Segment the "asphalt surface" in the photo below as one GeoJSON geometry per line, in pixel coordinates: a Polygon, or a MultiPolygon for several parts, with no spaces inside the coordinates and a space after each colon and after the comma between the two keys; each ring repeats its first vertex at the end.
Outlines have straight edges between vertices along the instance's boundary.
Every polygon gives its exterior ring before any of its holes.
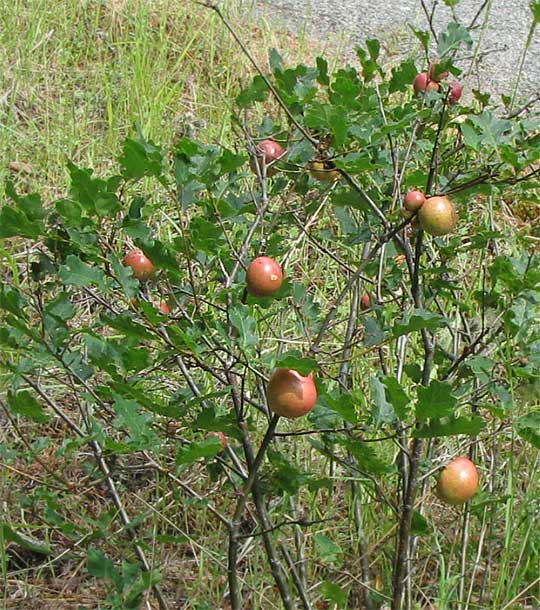
{"type": "MultiPolygon", "coordinates": [[[[378,37],[390,54],[408,53],[414,41],[407,24],[411,24],[416,29],[429,29],[429,24],[420,0],[253,0],[256,8],[282,27],[294,31],[304,31],[310,36],[324,40],[344,36],[351,44],[351,48],[369,38],[378,37]]],[[[475,42],[480,39],[482,52],[477,68],[465,84],[470,87],[486,89],[497,95],[511,93],[517,74],[520,61],[532,20],[529,0],[490,0],[486,28],[480,27],[472,33],[475,42]]],[[[538,25],[528,52],[518,91],[524,96],[540,93],[540,27],[538,25]]],[[[468,26],[485,0],[461,0],[454,10],[460,22],[468,26]]],[[[451,9],[438,0],[434,21],[435,31],[445,30],[447,22],[452,19],[451,9]]],[[[468,69],[470,63],[470,53],[463,51],[461,67],[468,69]]],[[[485,10],[477,22],[482,27],[486,14],[485,10]]],[[[423,0],[430,11],[434,0],[423,0]]]]}

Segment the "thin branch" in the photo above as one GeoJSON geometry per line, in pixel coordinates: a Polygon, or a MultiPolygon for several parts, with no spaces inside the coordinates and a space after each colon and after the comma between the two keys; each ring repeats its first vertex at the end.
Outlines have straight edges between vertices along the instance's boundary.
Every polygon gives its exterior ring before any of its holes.
{"type": "Polygon", "coordinates": [[[239,535],[238,539],[247,539],[259,536],[263,536],[265,534],[273,532],[286,526],[294,526],[309,527],[313,525],[324,523],[331,521],[335,521],[335,517],[331,518],[322,519],[314,520],[307,520],[303,519],[293,520],[284,520],[274,525],[268,529],[260,531],[256,531],[246,534],[239,535]]]}
{"type": "Polygon", "coordinates": [[[206,2],[199,0],[190,0],[194,3],[214,11],[218,16],[262,79],[269,90],[273,95],[280,106],[287,115],[290,120],[295,126],[316,149],[319,143],[296,119],[275,88],[272,83],[261,69],[249,50],[240,38],[235,30],[223,14],[218,6],[211,2],[206,2]]]}

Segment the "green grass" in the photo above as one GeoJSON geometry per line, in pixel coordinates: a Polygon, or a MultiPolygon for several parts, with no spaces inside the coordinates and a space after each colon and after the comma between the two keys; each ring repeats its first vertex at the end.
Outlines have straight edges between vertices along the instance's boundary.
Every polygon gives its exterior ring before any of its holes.
{"type": "MultiPolygon", "coordinates": [[[[231,119],[231,99],[252,74],[252,68],[214,14],[187,1],[131,2],[99,2],[15,0],[0,7],[0,122],[2,126],[0,183],[15,174],[7,167],[12,160],[31,165],[32,172],[15,175],[21,189],[37,188],[47,198],[65,192],[67,181],[66,160],[103,170],[118,153],[123,139],[139,125],[146,136],[167,146],[183,133],[233,145],[237,140],[231,119]]],[[[485,506],[471,517],[471,535],[468,542],[468,567],[477,555],[480,564],[467,572],[466,600],[472,575],[477,585],[484,579],[487,596],[481,603],[473,596],[466,608],[523,608],[516,599],[539,571],[538,457],[506,430],[488,437],[479,449],[485,464],[494,459],[494,473],[483,472],[484,487],[505,498],[503,503],[485,506]]],[[[182,541],[163,555],[157,535],[146,542],[157,564],[165,564],[164,580],[170,582],[191,602],[177,607],[197,608],[197,603],[219,607],[224,586],[225,535],[201,509],[175,514],[168,482],[157,479],[150,494],[144,486],[134,488],[129,496],[131,513],[145,515],[148,528],[182,541]]],[[[457,510],[445,511],[437,500],[426,501],[426,516],[438,526],[430,535],[431,552],[426,554],[423,541],[416,568],[428,597],[439,600],[438,610],[455,608],[461,548],[458,532],[461,516],[457,510]]],[[[297,508],[307,507],[315,519],[327,520],[317,531],[342,544],[354,546],[356,532],[347,515],[348,480],[333,462],[314,455],[306,443],[293,446],[307,469],[335,479],[335,492],[302,492],[297,508]]],[[[67,578],[84,570],[84,551],[66,576],[55,563],[35,572],[28,568],[9,572],[5,555],[0,560],[6,591],[19,587],[30,595],[28,602],[16,601],[7,609],[47,608],[47,599],[56,610],[72,607],[64,589],[40,597],[41,579],[53,575],[67,584],[67,578]]],[[[367,492],[361,494],[368,548],[377,550],[371,557],[373,573],[388,586],[394,515],[367,492]]],[[[304,40],[276,34],[263,22],[254,27],[241,4],[230,2],[226,11],[234,22],[244,21],[243,36],[264,66],[268,47],[287,48],[286,61],[308,60],[314,48],[304,40]]],[[[337,282],[337,270],[315,252],[307,241],[302,238],[290,253],[302,275],[320,275],[327,284],[315,290],[319,301],[328,297],[328,287],[337,282]]],[[[245,576],[252,593],[253,608],[278,608],[269,580],[256,569],[266,561],[255,544],[245,576]]],[[[0,497],[14,498],[9,510],[14,522],[26,520],[26,510],[17,506],[16,490],[29,481],[4,467],[0,480],[0,497]]],[[[71,497],[70,509],[76,513],[79,500],[103,519],[107,504],[99,493],[91,490],[83,498],[71,497]]],[[[305,542],[313,582],[327,573],[316,558],[317,550],[311,530],[305,530],[305,542]]],[[[1,263],[17,278],[17,261],[26,255],[5,245],[0,250],[1,263]]],[[[358,556],[345,557],[344,573],[335,572],[335,582],[348,581],[347,573],[359,574],[358,556]]],[[[2,456],[17,450],[23,456],[26,448],[19,442],[0,436],[2,456]]],[[[367,377],[378,364],[372,354],[358,366],[357,376],[367,377]]],[[[464,292],[468,298],[480,287],[481,275],[477,268],[464,292]]],[[[40,448],[39,454],[54,468],[59,467],[51,448],[40,448]]],[[[46,541],[50,525],[37,519],[32,525],[46,541]]],[[[38,465],[21,457],[21,465],[43,477],[38,465]]],[[[38,440],[40,431],[27,426],[24,430],[33,443],[38,440]]],[[[89,599],[97,599],[102,591],[87,591],[89,599]]],[[[527,592],[539,599],[539,584],[527,592]]],[[[44,494],[40,507],[53,508],[44,494]]],[[[220,490],[210,490],[218,504],[220,490]]]]}
{"type": "MultiPolygon", "coordinates": [[[[79,164],[100,168],[116,155],[124,138],[139,125],[147,137],[167,146],[183,133],[200,135],[205,140],[231,142],[231,102],[239,88],[252,76],[252,68],[214,13],[188,1],[159,0],[151,3],[140,0],[80,1],[70,0],[54,3],[37,0],[15,0],[0,9],[0,61],[3,68],[0,77],[0,120],[1,128],[0,157],[5,161],[0,168],[0,181],[4,182],[9,172],[7,166],[12,160],[31,165],[32,176],[23,175],[23,180],[61,192],[66,183],[65,162],[70,159],[79,164]]],[[[244,38],[255,50],[256,58],[266,66],[268,49],[279,44],[279,38],[264,21],[259,21],[256,28],[246,8],[237,2],[225,2],[224,13],[236,23],[242,15],[244,38]]],[[[302,40],[295,40],[287,54],[292,62],[305,53],[302,40]]]]}

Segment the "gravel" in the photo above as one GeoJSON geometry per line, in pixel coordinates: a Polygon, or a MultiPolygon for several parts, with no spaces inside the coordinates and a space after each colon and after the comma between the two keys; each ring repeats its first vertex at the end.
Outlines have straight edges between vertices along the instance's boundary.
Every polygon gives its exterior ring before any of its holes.
{"type": "MultiPolygon", "coordinates": [[[[309,35],[323,40],[343,36],[353,44],[360,44],[368,38],[376,37],[382,40],[388,52],[408,52],[415,39],[410,34],[409,24],[418,29],[429,29],[429,24],[420,0],[253,0],[256,8],[285,28],[294,31],[304,31],[309,35]]],[[[476,73],[470,76],[465,85],[499,94],[512,92],[519,65],[532,20],[532,13],[529,7],[529,0],[491,0],[488,4],[489,11],[486,28],[480,27],[472,34],[476,42],[482,36],[481,45],[482,53],[476,73]]],[[[536,29],[526,60],[519,87],[520,94],[529,96],[540,92],[540,26],[536,29]]],[[[485,0],[461,0],[455,9],[456,15],[461,23],[468,25],[477,13],[485,0]]],[[[452,10],[439,1],[436,9],[434,23],[436,31],[441,31],[452,18],[452,10]]],[[[435,0],[423,0],[429,11],[435,0]]],[[[482,26],[486,14],[485,10],[477,23],[482,26]]],[[[461,65],[468,68],[469,62],[461,65]]]]}

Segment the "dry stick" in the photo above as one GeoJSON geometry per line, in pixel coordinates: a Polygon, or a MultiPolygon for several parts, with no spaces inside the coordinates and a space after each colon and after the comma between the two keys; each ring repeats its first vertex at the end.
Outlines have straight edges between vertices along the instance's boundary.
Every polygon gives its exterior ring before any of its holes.
{"type": "MultiPolygon", "coordinates": [[[[156,509],[155,506],[150,505],[145,499],[136,494],[136,497],[146,505],[150,510],[171,527],[183,535],[190,536],[180,528],[177,524],[172,521],[162,512],[156,509]]],[[[201,552],[205,554],[221,568],[226,570],[226,566],[219,558],[216,553],[214,553],[201,544],[197,543],[192,537],[190,543],[195,545],[201,552]]],[[[268,598],[264,597],[261,601],[272,605],[272,608],[278,609],[268,598]]],[[[244,581],[244,584],[254,592],[255,588],[244,581]]],[[[173,492],[168,492],[166,496],[170,495],[173,492]]]]}
{"type": "MultiPolygon", "coordinates": [[[[409,139],[409,143],[407,147],[398,180],[398,185],[402,184],[407,167],[414,144],[417,140],[417,133],[419,129],[423,126],[423,121],[420,119],[416,119],[413,125],[410,138],[409,139]]],[[[393,196],[392,206],[394,207],[399,196],[399,189],[397,189],[393,192],[393,196]]]]}
{"type": "Polygon", "coordinates": [[[484,0],[483,4],[481,5],[477,11],[477,12],[471,21],[467,29],[470,30],[474,28],[478,19],[487,6],[493,0],[484,0]]]}
{"type": "Polygon", "coordinates": [[[438,42],[438,37],[435,29],[433,24],[436,2],[435,3],[430,14],[424,0],[421,0],[421,4],[425,14],[426,18],[435,42],[438,42]]]}
{"type": "MultiPolygon", "coordinates": [[[[408,335],[402,335],[398,340],[397,352],[398,350],[397,359],[396,378],[399,383],[401,383],[404,367],[406,352],[406,347],[408,339],[408,335]]],[[[399,455],[398,467],[400,472],[401,486],[402,494],[405,491],[408,478],[408,467],[409,465],[406,453],[400,450],[399,455]]],[[[397,431],[400,439],[401,447],[407,447],[407,428],[400,422],[398,422],[397,431]]]]}
{"type": "MultiPolygon", "coordinates": [[[[298,526],[294,528],[294,536],[297,555],[298,575],[303,588],[307,588],[307,562],[304,550],[305,550],[305,539],[303,535],[303,531],[301,527],[298,526]]],[[[292,510],[297,514],[297,507],[293,497],[291,497],[290,500],[292,510]]]]}
{"type": "Polygon", "coordinates": [[[264,458],[267,449],[274,435],[279,416],[275,415],[272,419],[258,452],[255,456],[245,421],[241,396],[235,374],[229,370],[227,376],[231,390],[231,394],[240,432],[249,474],[248,480],[244,484],[241,494],[238,499],[229,534],[228,567],[228,578],[232,610],[242,610],[243,602],[237,571],[240,521],[246,504],[249,492],[251,492],[262,529],[263,542],[273,576],[280,593],[284,606],[286,610],[295,610],[295,605],[291,597],[285,574],[277,556],[276,550],[269,531],[272,528],[258,484],[258,470],[264,458]]]}
{"type": "MultiPolygon", "coordinates": [[[[361,426],[354,426],[348,427],[349,426],[341,428],[325,428],[309,429],[290,432],[277,432],[273,435],[276,437],[308,436],[312,436],[318,434],[347,432],[350,433],[357,430],[365,431],[365,427],[361,426]]],[[[365,443],[379,442],[387,440],[391,440],[396,438],[396,432],[381,437],[371,438],[362,438],[352,435],[351,436],[357,440],[360,440],[365,443]]]]}
{"type": "Polygon", "coordinates": [[[248,534],[243,534],[238,537],[241,539],[247,539],[262,536],[267,533],[270,533],[280,529],[286,526],[301,527],[309,527],[313,525],[325,523],[336,520],[333,518],[327,518],[323,519],[312,520],[308,521],[303,519],[286,519],[276,524],[271,526],[271,528],[267,530],[255,531],[251,532],[248,534]]]}
{"type": "MultiPolygon", "coordinates": [[[[487,536],[488,551],[485,560],[485,564],[486,568],[481,581],[480,590],[477,597],[477,603],[478,607],[482,607],[486,593],[486,589],[488,585],[489,573],[490,569],[493,564],[493,556],[497,551],[494,542],[494,531],[496,527],[496,519],[497,517],[495,507],[491,506],[490,511],[487,536]]],[[[491,454],[490,475],[488,479],[488,491],[491,497],[495,488],[494,484],[501,464],[497,462],[498,457],[496,444],[494,442],[491,446],[491,454]]],[[[472,594],[472,587],[473,583],[471,583],[471,596],[472,594]]]]}
{"type": "Polygon", "coordinates": [[[258,473],[266,452],[274,436],[275,429],[279,420],[279,415],[274,415],[269,425],[266,433],[255,457],[249,469],[249,475],[242,488],[240,497],[234,514],[233,521],[234,522],[238,521],[241,517],[249,494],[256,480],[258,473]]]}
{"type": "Polygon", "coordinates": [[[540,575],[517,594],[517,595],[504,605],[501,610],[507,610],[513,606],[524,594],[539,583],[540,583],[540,575]]]}
{"type": "MultiPolygon", "coordinates": [[[[352,506],[354,510],[354,518],[357,535],[357,544],[360,557],[360,565],[362,577],[362,582],[366,585],[362,590],[366,610],[373,610],[373,603],[368,588],[371,581],[368,557],[366,550],[365,537],[363,526],[363,514],[362,505],[359,496],[358,483],[353,479],[350,486],[351,488],[352,506]]],[[[343,362],[340,368],[340,382],[345,389],[348,389],[350,380],[350,360],[353,348],[351,343],[358,323],[358,317],[360,294],[360,288],[357,282],[353,290],[351,301],[349,318],[345,338],[343,352],[343,362]]],[[[369,243],[365,243],[363,251],[363,257],[369,256],[369,243]]],[[[350,451],[348,451],[348,460],[356,464],[356,461],[350,451]]],[[[349,430],[354,426],[345,420],[345,425],[349,430]]]]}
{"type": "MultiPolygon", "coordinates": [[[[421,481],[421,488],[420,495],[425,496],[427,486],[431,476],[434,473],[430,472],[422,476],[421,481]]],[[[413,536],[410,547],[410,561],[412,562],[416,552],[416,545],[418,538],[413,536]]],[[[430,459],[435,446],[435,444],[431,438],[428,442],[427,451],[427,458],[430,459]]],[[[462,546],[462,561],[464,561],[467,548],[467,543],[465,542],[469,539],[464,538],[462,546]]],[[[454,353],[457,354],[457,328],[456,331],[456,337],[454,353]]],[[[465,328],[471,342],[472,340],[470,329],[465,328]]],[[[463,320],[465,326],[468,327],[466,319],[463,320]]],[[[463,532],[467,528],[467,524],[465,524],[463,532]]],[[[452,358],[455,362],[457,355],[452,358]]],[[[421,505],[419,510],[421,513],[422,507],[421,505]]],[[[460,593],[460,599],[462,599],[462,593],[460,593]]],[[[473,444],[471,444],[471,452],[472,450],[473,444]]],[[[408,581],[408,585],[410,585],[410,579],[408,581]]],[[[408,588],[408,592],[410,592],[410,586],[408,588]]],[[[463,583],[463,578],[460,582],[463,583]]],[[[456,320],[457,324],[458,320],[456,320]]]]}
{"type": "Polygon", "coordinates": [[[257,481],[253,484],[252,494],[259,519],[265,531],[262,534],[265,551],[267,555],[271,571],[280,593],[285,610],[296,610],[296,605],[290,594],[289,587],[287,581],[286,574],[277,554],[274,545],[271,535],[265,530],[270,530],[272,526],[257,481]]]}
{"type": "MultiPolygon", "coordinates": [[[[270,533],[272,528],[261,493],[258,486],[258,471],[263,460],[267,449],[273,437],[280,416],[274,415],[271,420],[256,457],[254,455],[248,431],[245,425],[242,398],[244,396],[243,387],[239,393],[237,380],[230,367],[226,377],[230,384],[233,402],[239,427],[242,434],[242,442],[248,468],[248,476],[243,485],[229,530],[228,575],[231,603],[234,610],[240,609],[242,605],[242,596],[237,573],[239,542],[240,537],[239,533],[240,521],[246,505],[250,491],[254,500],[258,517],[262,527],[262,536],[270,567],[284,604],[287,610],[294,610],[294,604],[290,596],[288,585],[278,559],[270,533]]],[[[263,221],[264,213],[269,205],[267,190],[266,164],[255,163],[257,176],[261,186],[263,203],[258,212],[257,216],[243,245],[241,253],[231,274],[227,277],[226,285],[230,287],[241,263],[241,258],[247,254],[247,250],[258,226],[263,221]]],[[[216,10],[237,41],[241,44],[236,35],[224,19],[217,7],[216,10]]],[[[229,323],[229,331],[232,335],[232,328],[229,323]]],[[[247,54],[247,49],[241,45],[243,49],[247,54]]],[[[231,358],[230,365],[234,362],[231,358]]]]}
{"type": "MultiPolygon", "coordinates": [[[[457,609],[461,610],[465,608],[464,604],[465,590],[465,574],[468,550],[469,550],[469,538],[470,516],[470,507],[468,502],[464,508],[461,541],[460,574],[458,601],[457,609]]],[[[471,459],[474,459],[474,445],[471,449],[471,459]]]]}
{"type": "Polygon", "coordinates": [[[527,54],[533,40],[535,31],[539,23],[536,18],[536,15],[533,14],[533,18],[528,34],[523,51],[520,58],[518,69],[512,92],[510,103],[510,107],[511,109],[514,105],[517,93],[521,80],[527,54]]]}
{"type": "Polygon", "coordinates": [[[491,510],[487,507],[484,507],[477,551],[472,570],[469,589],[465,607],[469,608],[473,593],[475,580],[478,568],[479,568],[481,560],[484,554],[484,546],[488,528],[488,511],[491,510]]]}
{"type": "MultiPolygon", "coordinates": [[[[401,610],[404,585],[409,581],[411,568],[409,550],[414,502],[418,485],[418,472],[424,448],[423,439],[417,437],[413,439],[410,455],[409,476],[403,500],[403,508],[399,526],[397,551],[396,552],[393,579],[393,591],[392,610],[401,610]]],[[[423,300],[420,282],[420,265],[423,246],[423,238],[424,234],[421,229],[418,233],[414,256],[414,264],[411,279],[411,291],[414,302],[416,308],[422,308],[423,300]]],[[[422,328],[421,334],[424,350],[424,362],[422,376],[422,385],[429,385],[435,349],[434,344],[427,330],[422,328]]],[[[439,121],[431,157],[430,168],[426,186],[427,194],[431,191],[436,172],[439,141],[445,119],[447,98],[445,98],[439,121]]]]}
{"type": "MultiPolygon", "coordinates": [[[[387,139],[389,143],[392,161],[393,171],[393,185],[392,190],[393,194],[399,193],[401,186],[399,166],[399,153],[393,139],[390,130],[387,134],[387,139]]],[[[376,84],[376,89],[380,112],[385,125],[389,125],[387,120],[383,102],[380,93],[379,86],[376,84]]],[[[406,164],[406,159],[403,160],[406,164]]]]}
{"type": "Polygon", "coordinates": [[[302,572],[299,573],[293,560],[284,542],[280,540],[279,544],[280,550],[291,572],[292,578],[301,600],[304,610],[312,610],[312,605],[307,592],[305,583],[302,577],[302,572]]]}
{"type": "MultiPolygon", "coordinates": [[[[412,557],[410,532],[415,499],[417,491],[419,466],[424,450],[423,439],[415,438],[413,442],[409,466],[409,474],[403,502],[403,509],[398,538],[398,550],[394,575],[394,594],[392,610],[400,610],[402,592],[398,590],[405,584],[410,595],[411,561],[412,557]],[[397,579],[399,570],[404,571],[398,583],[397,579]],[[396,599],[399,593],[399,601],[396,599]]],[[[421,308],[423,304],[420,283],[420,262],[423,246],[424,232],[420,231],[418,235],[415,249],[414,270],[412,278],[412,294],[416,308],[421,308]]],[[[434,345],[426,329],[422,329],[421,334],[424,347],[424,362],[422,380],[422,385],[427,386],[429,384],[434,353],[434,345]]]]}
{"type": "MultiPolygon", "coordinates": [[[[464,508],[461,544],[460,577],[458,603],[458,610],[465,608],[464,604],[465,592],[465,575],[466,565],[469,543],[470,511],[470,506],[468,502],[464,508]]],[[[475,462],[476,448],[476,444],[471,444],[469,455],[471,461],[475,462]]],[[[482,301],[482,332],[485,332],[485,305],[482,301]]],[[[485,274],[483,274],[482,287],[484,294],[485,288],[485,274]]],[[[473,405],[472,410],[473,417],[477,411],[477,407],[473,405]]],[[[477,391],[480,384],[478,380],[475,381],[477,391]]]]}
{"type": "MultiPolygon", "coordinates": [[[[136,534],[118,493],[107,463],[103,456],[100,444],[95,440],[91,440],[90,445],[94,454],[95,459],[107,483],[111,496],[134,547],[136,553],[143,566],[143,569],[147,572],[151,571],[150,565],[143,550],[136,541],[136,534]]],[[[78,375],[64,362],[63,358],[50,349],[49,345],[45,341],[43,344],[46,348],[58,361],[66,371],[71,378],[76,380],[83,385],[98,402],[100,404],[105,407],[104,403],[100,399],[98,395],[87,385],[85,380],[78,375]]],[[[153,584],[152,588],[160,606],[161,610],[169,610],[169,606],[160,588],[157,584],[153,584]]],[[[38,385],[31,383],[32,387],[39,388],[38,392],[58,415],[63,412],[50,397],[40,389],[38,385]]],[[[80,428],[66,416],[62,415],[63,419],[77,435],[83,438],[86,436],[80,428]]],[[[81,405],[79,405],[85,424],[89,431],[89,423],[81,405]]]]}
{"type": "MultiPolygon", "coordinates": [[[[65,492],[68,488],[55,485],[40,478],[31,475],[4,462],[0,461],[0,470],[3,469],[8,470],[19,476],[24,478],[32,482],[45,487],[59,491],[65,492]]],[[[1,406],[5,409],[4,405],[1,406]]]]}

